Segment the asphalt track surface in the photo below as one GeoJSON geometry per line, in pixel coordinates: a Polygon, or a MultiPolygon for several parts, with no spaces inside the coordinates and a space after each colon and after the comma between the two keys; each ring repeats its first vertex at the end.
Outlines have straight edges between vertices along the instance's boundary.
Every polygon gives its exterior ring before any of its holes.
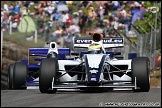
{"type": "Polygon", "coordinates": [[[153,88],[148,92],[141,92],[123,91],[112,91],[93,93],[95,92],[85,92],[70,90],[72,91],[59,90],[54,94],[52,94],[40,93],[38,87],[36,88],[24,90],[7,90],[5,86],[7,84],[5,83],[6,79],[1,75],[1,107],[98,107],[102,106],[106,107],[114,105],[114,106],[119,107],[127,106],[130,107],[133,105],[138,107],[143,105],[144,106],[146,105],[152,107],[153,107],[154,104],[157,108],[161,106],[161,88],[153,88]]]}
{"type": "Polygon", "coordinates": [[[138,93],[131,92],[125,91],[106,92],[96,93],[81,92],[75,91],[59,91],[55,93],[57,94],[43,94],[38,90],[31,89],[29,90],[1,90],[1,106],[4,107],[50,107],[92,107],[107,106],[108,104],[111,105],[110,102],[114,102],[115,104],[112,105],[117,105],[121,104],[122,105],[126,105],[126,103],[130,104],[134,104],[134,106],[136,106],[144,103],[145,102],[146,104],[150,104],[158,106],[161,106],[161,89],[157,88],[154,89],[151,89],[149,92],[143,93],[142,92],[138,93]]]}

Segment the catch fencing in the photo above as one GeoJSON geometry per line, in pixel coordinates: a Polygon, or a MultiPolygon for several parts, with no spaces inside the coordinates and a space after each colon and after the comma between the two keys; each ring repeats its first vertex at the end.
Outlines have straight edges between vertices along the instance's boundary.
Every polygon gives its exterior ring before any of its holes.
{"type": "MultiPolygon", "coordinates": [[[[147,33],[146,31],[144,34],[140,33],[138,29],[134,26],[132,24],[131,29],[131,30],[135,32],[135,36],[137,37],[137,42],[135,43],[132,42],[127,36],[123,35],[121,35],[118,31],[114,29],[114,32],[117,37],[124,37],[124,47],[119,49],[120,48],[116,48],[116,51],[120,51],[121,52],[124,59],[128,59],[129,57],[128,58],[129,53],[137,53],[137,56],[145,56],[149,58],[151,63],[150,68],[152,69],[158,66],[159,66],[159,61],[157,64],[157,56],[158,58],[160,54],[161,56],[161,28],[155,31],[155,29],[150,25],[151,32],[147,33]],[[158,50],[159,48],[160,50],[160,51],[158,50]],[[156,41],[155,39],[156,37],[156,41]]],[[[31,25],[26,22],[23,23],[23,25],[27,25],[26,32],[20,32],[16,29],[12,28],[12,24],[15,23],[11,21],[9,22],[6,21],[2,22],[1,27],[1,44],[3,40],[2,36],[3,37],[7,37],[9,38],[11,37],[15,39],[17,41],[22,41],[25,43],[29,43],[27,42],[32,41],[36,44],[40,43],[39,42],[39,38],[43,39],[43,44],[44,44],[51,41],[52,33],[52,32],[56,30],[57,22],[53,22],[52,28],[53,26],[54,30],[51,29],[47,30],[46,31],[46,27],[48,27],[48,23],[40,20],[36,20],[37,24],[38,24],[36,28],[31,32],[27,32],[28,27],[29,28],[32,28],[32,25],[31,25]],[[42,29],[43,28],[45,29],[42,29]]],[[[61,40],[61,44],[64,44],[59,47],[64,47],[69,46],[73,47],[74,46],[70,43],[65,44],[64,38],[66,37],[64,36],[62,36],[61,40]]],[[[80,50],[84,50],[80,48],[79,53],[80,51],[80,50]]],[[[2,51],[1,54],[2,56],[2,51]]],[[[2,47],[1,48],[2,50],[2,47]]]]}
{"type": "Polygon", "coordinates": [[[132,24],[131,29],[135,31],[135,33],[137,36],[137,55],[140,56],[145,56],[149,58],[150,60],[150,69],[153,69],[157,67],[158,65],[159,67],[159,61],[157,61],[157,59],[161,54],[161,28],[155,31],[156,30],[152,27],[149,28],[151,28],[151,32],[147,33],[146,31],[144,34],[140,33],[140,31],[133,25],[132,24]]]}
{"type": "Polygon", "coordinates": [[[122,48],[118,48],[117,52],[118,51],[120,51],[122,56],[125,58],[123,59],[129,59],[129,54],[131,54],[135,53],[133,54],[137,53],[137,47],[136,43],[132,42],[126,35],[122,35],[119,31],[118,33],[118,30],[113,29],[114,32],[117,37],[123,37],[124,39],[124,47],[122,48]]]}

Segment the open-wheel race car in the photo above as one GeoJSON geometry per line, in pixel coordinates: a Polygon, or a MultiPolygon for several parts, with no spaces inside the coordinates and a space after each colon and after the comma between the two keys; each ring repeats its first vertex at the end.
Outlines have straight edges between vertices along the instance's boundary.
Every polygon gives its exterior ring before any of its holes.
{"type": "Polygon", "coordinates": [[[91,33],[92,38],[74,38],[73,42],[74,48],[85,48],[86,50],[79,53],[72,53],[69,48],[57,48],[57,44],[54,42],[49,43],[49,48],[29,48],[29,56],[40,56],[34,59],[40,62],[36,64],[29,64],[29,60],[23,60],[10,65],[9,70],[8,85],[9,89],[25,89],[29,86],[38,85],[41,93],[55,93],[59,89],[74,89],[87,90],[110,89],[114,90],[119,89],[126,89],[141,92],[148,92],[150,88],[150,63],[148,57],[138,57],[130,59],[124,60],[119,59],[114,56],[122,53],[118,52],[109,52],[105,50],[113,47],[124,47],[124,38],[102,38],[102,34],[98,33],[91,33]],[[75,55],[75,57],[71,57],[71,55],[75,55]]]}

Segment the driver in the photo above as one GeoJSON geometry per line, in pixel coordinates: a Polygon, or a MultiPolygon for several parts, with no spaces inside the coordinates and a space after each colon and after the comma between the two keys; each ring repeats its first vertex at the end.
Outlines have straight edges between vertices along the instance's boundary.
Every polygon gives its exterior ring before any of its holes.
{"type": "Polygon", "coordinates": [[[91,54],[103,54],[104,53],[102,49],[102,46],[100,44],[94,43],[90,45],[89,45],[88,49],[88,53],[91,54]]]}

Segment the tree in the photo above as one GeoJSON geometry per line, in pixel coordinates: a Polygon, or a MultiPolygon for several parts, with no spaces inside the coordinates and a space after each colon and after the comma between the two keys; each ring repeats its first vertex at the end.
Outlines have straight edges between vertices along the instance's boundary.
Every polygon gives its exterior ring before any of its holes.
{"type": "MultiPolygon", "coordinates": [[[[154,28],[155,26],[155,19],[156,13],[153,13],[150,11],[144,13],[144,18],[141,20],[137,20],[134,24],[134,26],[136,26],[138,30],[142,33],[144,33],[144,31],[139,27],[137,26],[139,25],[143,28],[144,28],[146,32],[151,32],[151,28],[149,24],[149,23],[153,25],[154,28]]],[[[158,22],[157,25],[157,29],[161,28],[161,2],[158,2],[158,6],[159,10],[158,13],[157,17],[158,15],[157,22],[158,22]]],[[[146,8],[151,7],[155,7],[156,6],[155,3],[157,1],[146,1],[145,0],[144,5],[146,8]]]]}

